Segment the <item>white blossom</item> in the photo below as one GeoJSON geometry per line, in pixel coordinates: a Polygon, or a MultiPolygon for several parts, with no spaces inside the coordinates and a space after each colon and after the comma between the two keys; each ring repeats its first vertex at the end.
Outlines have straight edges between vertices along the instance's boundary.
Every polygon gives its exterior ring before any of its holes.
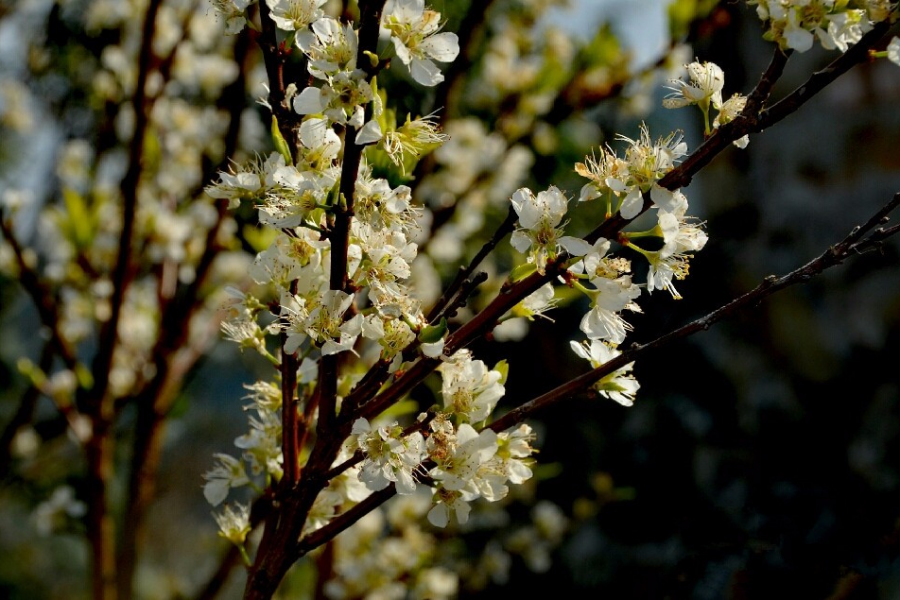
{"type": "Polygon", "coordinates": [[[219,534],[229,541],[237,545],[242,545],[250,531],[249,516],[249,505],[235,504],[233,505],[226,505],[221,513],[213,513],[216,521],[219,527],[219,534]]]}
{"type": "Polygon", "coordinates": [[[417,490],[413,472],[426,456],[424,438],[420,432],[414,432],[406,436],[396,423],[374,429],[366,419],[360,418],[353,424],[352,435],[356,437],[356,446],[365,453],[366,458],[360,469],[358,477],[368,488],[374,491],[383,489],[393,481],[396,485],[397,493],[402,495],[411,494],[417,490]]]}
{"type": "Polygon", "coordinates": [[[204,496],[211,505],[216,506],[223,502],[231,488],[245,485],[250,482],[242,462],[229,455],[219,453],[213,456],[219,461],[218,465],[203,475],[207,482],[204,486],[204,496]]]}
{"type": "MultiPolygon", "coordinates": [[[[615,401],[624,406],[632,406],[640,385],[630,373],[634,363],[629,363],[623,367],[605,376],[597,382],[593,386],[601,395],[615,401]]],[[[588,360],[593,368],[597,368],[618,356],[620,352],[601,340],[594,340],[589,344],[585,343],[569,342],[573,350],[579,357],[588,360]]]]}
{"type": "Polygon", "coordinates": [[[438,33],[440,26],[440,13],[425,8],[424,0],[388,0],[384,8],[381,25],[390,32],[392,42],[398,58],[409,67],[411,75],[415,81],[425,86],[433,86],[443,81],[444,77],[433,61],[452,62],[459,53],[458,37],[453,33],[448,32],[438,33]]]}
{"type": "Polygon", "coordinates": [[[323,16],[323,12],[321,8],[328,0],[265,0],[270,10],[270,16],[279,29],[290,31],[302,31],[323,16]]]}
{"type": "Polygon", "coordinates": [[[498,371],[488,369],[483,361],[471,359],[471,355],[466,351],[460,351],[439,367],[442,377],[441,395],[443,399],[445,409],[460,416],[470,422],[481,422],[490,415],[499,399],[505,394],[505,387],[499,382],[503,375],[498,371]]]}
{"type": "Polygon", "coordinates": [[[672,93],[664,99],[663,106],[667,108],[678,108],[694,104],[700,105],[706,111],[710,104],[718,108],[722,103],[722,90],[724,86],[724,71],[717,65],[710,62],[693,62],[685,66],[690,80],[686,82],[676,79],[670,81],[672,93]]]}
{"type": "Polygon", "coordinates": [[[900,66],[900,37],[894,36],[891,40],[887,47],[887,58],[892,62],[900,66]]]}

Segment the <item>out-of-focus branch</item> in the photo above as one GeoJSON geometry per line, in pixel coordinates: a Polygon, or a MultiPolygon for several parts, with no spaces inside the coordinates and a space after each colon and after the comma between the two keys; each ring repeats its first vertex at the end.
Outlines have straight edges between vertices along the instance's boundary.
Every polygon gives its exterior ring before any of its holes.
{"type": "Polygon", "coordinates": [[[886,223],[888,214],[900,205],[900,192],[863,225],[856,227],[843,240],[803,266],[780,277],[770,276],[752,290],[704,316],[645,344],[635,345],[612,360],[512,410],[489,426],[493,431],[501,431],[521,422],[535,412],[570,398],[586,389],[599,380],[650,352],[667,346],[690,335],[706,330],[712,325],[762,301],[766,297],[789,286],[806,282],[826,269],[842,263],[847,258],[876,248],[886,239],[900,231],[898,226],[875,229],[878,225],[886,223]]]}
{"type": "Polygon", "coordinates": [[[86,445],[86,454],[88,466],[87,498],[88,502],[88,533],[92,550],[92,587],[94,600],[114,599],[117,595],[114,527],[107,505],[107,485],[112,473],[114,448],[111,423],[114,406],[108,395],[109,377],[118,340],[118,332],[126,291],[132,275],[132,260],[131,253],[137,207],[137,198],[142,166],[143,153],[151,102],[147,95],[146,85],[153,58],[152,44],[161,0],[150,0],[144,15],[135,91],[132,106],[135,117],[135,126],[128,153],[128,166],[121,184],[123,212],[117,259],[111,278],[113,289],[110,301],[111,309],[110,318],[100,328],[97,353],[92,366],[93,388],[84,392],[84,406],[92,420],[92,434],[86,445]]]}
{"type": "Polygon", "coordinates": [[[11,223],[7,221],[0,207],[0,232],[13,251],[19,272],[19,282],[28,294],[37,309],[41,323],[49,331],[51,343],[68,369],[73,370],[77,367],[77,360],[73,349],[62,335],[59,328],[58,310],[54,294],[41,280],[26,258],[23,247],[15,235],[11,223]]]}
{"type": "MultiPolygon", "coordinates": [[[[208,278],[213,262],[222,249],[217,240],[226,215],[226,201],[222,200],[216,204],[217,214],[216,221],[207,233],[203,252],[195,269],[195,279],[176,294],[172,300],[161,307],[162,318],[158,337],[151,354],[155,375],[134,399],[138,411],[136,419],[129,478],[129,492],[126,516],[124,520],[117,563],[120,600],[130,597],[140,541],[144,528],[144,517],[155,491],[155,482],[162,437],[162,424],[180,387],[184,375],[200,356],[200,352],[179,352],[187,342],[191,319],[200,303],[200,290],[208,278]]],[[[219,167],[227,168],[227,160],[236,152],[244,103],[249,37],[246,30],[237,38],[234,48],[234,59],[239,66],[238,75],[234,81],[223,89],[218,105],[229,112],[229,122],[224,139],[225,154],[219,167]]]]}
{"type": "Polygon", "coordinates": [[[439,121],[442,126],[446,124],[447,120],[456,115],[460,87],[474,63],[474,56],[482,33],[487,12],[493,4],[495,0],[471,0],[469,7],[457,31],[460,52],[457,58],[450,64],[445,73],[445,79],[436,87],[433,108],[440,111],[439,121]]]}
{"type": "MultiPolygon", "coordinates": [[[[0,483],[7,476],[12,461],[12,448],[13,442],[20,428],[31,422],[40,392],[36,386],[31,385],[24,392],[15,413],[8,423],[0,436],[0,483]]],[[[54,358],[54,348],[52,342],[44,345],[41,354],[38,365],[43,372],[48,372],[52,366],[54,358]]]]}
{"type": "Polygon", "coordinates": [[[132,275],[131,253],[137,205],[137,196],[142,168],[144,145],[150,115],[151,99],[147,96],[146,83],[151,69],[153,58],[152,42],[155,34],[156,18],[162,0],[150,0],[144,18],[138,62],[138,72],[134,95],[131,102],[135,117],[134,131],[129,147],[127,169],[120,186],[123,206],[123,225],[119,240],[117,259],[111,279],[113,287],[110,318],[101,327],[97,352],[92,369],[94,385],[90,395],[94,412],[99,414],[106,395],[114,351],[117,344],[118,329],[126,291],[132,275]]]}

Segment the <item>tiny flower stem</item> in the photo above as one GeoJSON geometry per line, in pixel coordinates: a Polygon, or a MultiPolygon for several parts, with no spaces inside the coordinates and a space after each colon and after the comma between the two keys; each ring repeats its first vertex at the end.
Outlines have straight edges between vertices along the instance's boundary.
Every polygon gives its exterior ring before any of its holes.
{"type": "Polygon", "coordinates": [[[243,544],[236,544],[237,547],[240,553],[246,567],[252,567],[252,561],[249,556],[243,544]]]}
{"type": "Polygon", "coordinates": [[[630,232],[624,231],[619,234],[626,239],[632,239],[644,237],[665,237],[661,229],[658,224],[652,228],[647,230],[634,232],[630,232]]]}
{"type": "Polygon", "coordinates": [[[572,287],[590,297],[592,297],[596,292],[592,291],[587,288],[577,280],[572,280],[572,287]]]}
{"type": "Polygon", "coordinates": [[[697,104],[703,114],[704,132],[704,136],[705,138],[710,136],[711,132],[709,117],[709,100],[707,99],[697,104]]]}
{"type": "Polygon", "coordinates": [[[626,239],[624,241],[624,245],[637,252],[641,254],[649,260],[651,254],[655,254],[653,252],[647,251],[640,247],[632,243],[626,239]]]}
{"type": "Polygon", "coordinates": [[[322,229],[314,225],[306,223],[302,223],[298,226],[302,227],[315,231],[319,233],[326,233],[322,229]]]}
{"type": "Polygon", "coordinates": [[[265,348],[257,348],[260,354],[269,361],[272,365],[276,367],[276,369],[280,367],[281,364],[279,360],[265,348]]]}

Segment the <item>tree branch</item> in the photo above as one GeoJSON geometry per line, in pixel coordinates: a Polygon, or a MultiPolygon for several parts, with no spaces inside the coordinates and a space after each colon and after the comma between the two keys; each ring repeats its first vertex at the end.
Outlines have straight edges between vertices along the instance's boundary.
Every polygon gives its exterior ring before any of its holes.
{"type": "MultiPolygon", "coordinates": [[[[190,321],[200,304],[200,290],[207,280],[213,264],[221,249],[217,239],[226,216],[227,201],[219,200],[216,206],[216,221],[206,234],[204,250],[196,266],[194,280],[180,290],[171,301],[160,307],[162,313],[158,336],[151,354],[154,367],[154,376],[132,401],[137,407],[137,413],[129,476],[129,490],[126,517],[123,524],[117,563],[119,598],[125,600],[132,596],[132,582],[137,564],[138,546],[144,530],[144,516],[153,498],[162,438],[162,424],[181,385],[184,372],[190,369],[201,353],[186,354],[177,352],[187,343],[190,330],[190,321]],[[186,364],[175,364],[182,361],[189,356],[186,364]]],[[[234,60],[239,66],[238,75],[232,83],[225,87],[217,105],[229,112],[229,123],[224,138],[225,153],[220,164],[220,170],[226,168],[228,159],[233,156],[237,148],[246,82],[247,58],[249,51],[249,36],[246,30],[237,37],[234,48],[234,60]]]]}
{"type": "Polygon", "coordinates": [[[74,350],[60,332],[58,312],[55,296],[49,288],[45,286],[26,259],[23,247],[15,235],[11,222],[7,221],[2,208],[0,208],[0,232],[12,249],[19,272],[19,282],[30,297],[36,308],[41,322],[49,331],[54,348],[68,369],[75,371],[78,365],[74,350]]]}
{"type": "Polygon", "coordinates": [[[900,205],[900,192],[863,225],[855,228],[843,240],[803,266],[780,277],[770,276],[752,290],[717,309],[705,316],[644,344],[635,345],[612,360],[512,410],[489,426],[493,431],[501,431],[519,423],[537,411],[572,397],[576,393],[583,391],[599,380],[650,352],[667,346],[671,343],[708,328],[719,321],[732,316],[741,310],[757,304],[770,295],[792,285],[805,282],[826,269],[842,263],[847,258],[874,248],[888,237],[900,231],[900,227],[895,226],[887,229],[877,229],[867,237],[862,237],[878,225],[885,222],[888,214],[900,205]]]}

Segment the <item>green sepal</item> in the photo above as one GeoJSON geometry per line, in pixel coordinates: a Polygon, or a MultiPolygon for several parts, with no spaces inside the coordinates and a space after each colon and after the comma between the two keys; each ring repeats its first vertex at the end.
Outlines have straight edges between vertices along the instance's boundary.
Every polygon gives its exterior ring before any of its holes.
{"type": "Polygon", "coordinates": [[[534,263],[526,263],[517,267],[512,270],[509,277],[510,281],[514,283],[523,280],[538,270],[534,263]]]}
{"type": "Polygon", "coordinates": [[[326,197],[326,201],[325,203],[329,206],[337,206],[340,195],[340,179],[338,179],[329,191],[326,197]]]}
{"type": "Polygon", "coordinates": [[[428,344],[435,343],[442,339],[448,330],[448,326],[446,318],[442,317],[438,325],[423,327],[418,336],[418,340],[422,343],[426,343],[428,344]]]}
{"type": "Polygon", "coordinates": [[[276,150],[285,158],[286,164],[293,165],[293,161],[289,145],[281,134],[277,118],[273,113],[270,128],[273,141],[276,150]]]}
{"type": "Polygon", "coordinates": [[[499,381],[499,383],[504,386],[508,378],[509,370],[509,366],[507,361],[504,359],[497,362],[494,366],[492,370],[497,371],[502,375],[499,381]]]}
{"type": "Polygon", "coordinates": [[[253,249],[257,253],[261,252],[268,248],[275,239],[277,235],[277,231],[271,228],[264,228],[247,224],[242,229],[243,236],[246,241],[253,249]]]}

